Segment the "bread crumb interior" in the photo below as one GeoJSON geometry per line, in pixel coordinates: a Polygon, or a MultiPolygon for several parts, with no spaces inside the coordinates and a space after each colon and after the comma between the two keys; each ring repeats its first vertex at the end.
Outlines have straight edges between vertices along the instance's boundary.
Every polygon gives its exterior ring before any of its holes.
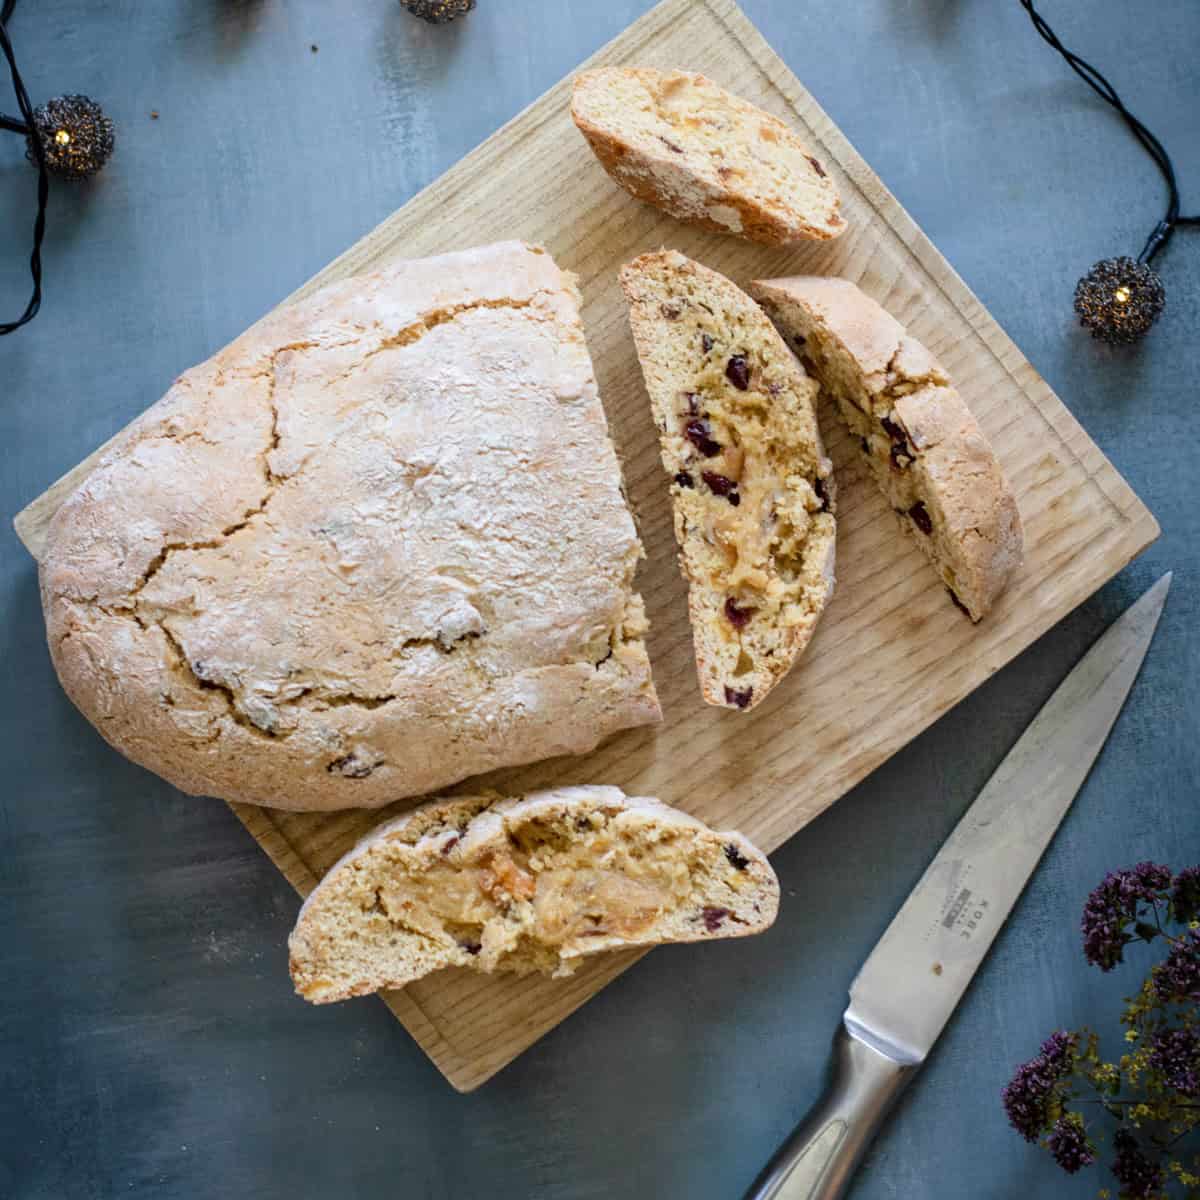
{"type": "Polygon", "coordinates": [[[348,871],[335,896],[323,904],[318,941],[332,948],[314,976],[310,971],[299,987],[308,998],[320,999],[322,992],[367,991],[412,979],[414,956],[438,966],[457,965],[483,970],[570,974],[583,956],[604,948],[667,940],[679,926],[691,926],[694,934],[716,933],[725,922],[748,923],[738,912],[739,898],[762,886],[761,872],[718,835],[641,818],[627,810],[599,808],[580,813],[562,811],[504,824],[503,838],[474,836],[466,820],[459,827],[427,828],[416,843],[406,836],[381,840],[348,871]]]}
{"type": "Polygon", "coordinates": [[[946,523],[934,489],[927,485],[919,451],[926,448],[906,417],[907,412],[917,413],[943,389],[951,388],[950,380],[923,349],[901,335],[884,370],[867,375],[838,337],[806,306],[777,295],[764,295],[760,302],[788,339],[808,370],[836,402],[840,416],[851,432],[888,502],[932,562],[956,603],[965,608],[959,596],[961,585],[948,561],[955,553],[946,540],[946,523]]]}
{"type": "MultiPolygon", "coordinates": [[[[711,82],[685,72],[612,71],[589,83],[580,102],[587,117],[598,125],[621,136],[641,152],[652,157],[683,161],[713,188],[753,197],[755,202],[788,222],[797,212],[828,212],[826,219],[815,223],[823,232],[840,228],[836,193],[819,162],[785,124],[729,94],[711,82]]],[[[737,211],[730,209],[729,225],[737,222],[737,211]]]]}
{"type": "Polygon", "coordinates": [[[676,532],[692,589],[693,623],[698,609],[707,634],[703,657],[714,682],[713,691],[733,707],[746,707],[770,685],[773,658],[780,653],[779,632],[815,621],[829,591],[828,565],[835,536],[834,489],[830,465],[821,452],[812,406],[818,389],[758,313],[723,303],[706,288],[704,278],[684,271],[665,271],[644,276],[645,294],[655,297],[662,322],[662,343],[656,350],[659,386],[651,388],[664,465],[671,478],[676,532]]]}

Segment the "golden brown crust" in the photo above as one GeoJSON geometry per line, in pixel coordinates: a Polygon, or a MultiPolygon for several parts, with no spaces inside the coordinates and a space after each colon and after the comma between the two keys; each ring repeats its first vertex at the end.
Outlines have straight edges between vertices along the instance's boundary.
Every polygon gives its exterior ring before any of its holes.
{"type": "Polygon", "coordinates": [[[51,527],[40,575],[51,654],[66,691],[112,745],[186,791],[283,808],[319,810],[383,805],[496,767],[587,750],[615,730],[659,717],[642,636],[646,623],[631,581],[641,549],[625,502],[580,323],[574,284],[537,248],[505,243],[430,260],[404,263],[333,286],[268,318],[208,362],[188,372],[129,432],[60,510],[51,527]]]}
{"type": "Polygon", "coordinates": [[[866,459],[904,526],[932,561],[953,596],[977,622],[990,610],[1023,559],[1023,535],[1016,498],[982,430],[940,364],[901,324],[849,280],[825,277],[795,277],[753,282],[749,288],[789,339],[808,339],[798,347],[856,437],[867,441],[866,459]]]}

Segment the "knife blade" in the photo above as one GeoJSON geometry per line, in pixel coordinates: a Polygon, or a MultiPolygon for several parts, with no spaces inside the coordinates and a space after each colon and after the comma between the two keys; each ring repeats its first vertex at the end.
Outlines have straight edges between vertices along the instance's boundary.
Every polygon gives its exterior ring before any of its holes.
{"type": "Polygon", "coordinates": [[[834,1200],[842,1194],[878,1126],[936,1042],[1083,783],[1117,719],[1152,641],[1173,576],[1168,572],[1113,624],[1063,681],[1007,755],[918,882],[853,981],[848,1005],[835,1038],[831,1077],[824,1094],[746,1193],[746,1200],[834,1200]]]}

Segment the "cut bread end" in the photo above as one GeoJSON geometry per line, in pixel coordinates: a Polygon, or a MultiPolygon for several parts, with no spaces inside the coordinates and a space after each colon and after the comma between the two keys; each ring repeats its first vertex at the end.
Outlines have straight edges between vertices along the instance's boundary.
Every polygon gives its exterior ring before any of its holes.
{"type": "Polygon", "coordinates": [[[823,449],[814,408],[817,389],[758,306],[728,279],[674,251],[643,255],[623,268],[621,280],[630,308],[631,325],[661,443],[662,459],[669,478],[682,568],[689,585],[689,605],[702,695],[709,704],[748,710],[762,702],[808,644],[833,589],[836,530],[833,468],[823,449]]]}
{"type": "Polygon", "coordinates": [[[289,941],[290,970],[298,995],[319,1004],[404,985],[442,967],[459,966],[485,972],[571,974],[583,958],[606,950],[747,935],[771,925],[778,907],[778,882],[765,856],[739,833],[713,831],[694,818],[652,799],[627,798],[617,787],[588,786],[542,792],[511,800],[488,795],[433,802],[376,830],[337,863],[306,900],[289,941]]]}
{"type": "Polygon", "coordinates": [[[838,237],[846,228],[837,191],[823,163],[785,123],[698,74],[643,68],[601,68],[581,73],[575,80],[571,115],[609,175],[630,193],[680,219],[770,246],[838,237]]]}
{"type": "Polygon", "coordinates": [[[945,371],[929,351],[883,308],[848,280],[822,277],[794,277],[752,282],[750,290],[835,404],[902,526],[930,560],[954,602],[977,623],[988,613],[1023,559],[1023,534],[1016,498],[985,435],[945,371]]]}

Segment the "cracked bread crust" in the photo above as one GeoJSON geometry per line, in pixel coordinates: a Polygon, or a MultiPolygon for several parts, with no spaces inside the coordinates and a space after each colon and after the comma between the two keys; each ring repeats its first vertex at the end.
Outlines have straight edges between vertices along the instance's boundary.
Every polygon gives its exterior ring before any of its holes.
{"type": "Polygon", "coordinates": [[[737,235],[755,242],[775,246],[837,237],[846,229],[838,194],[822,164],[787,125],[698,74],[642,68],[604,68],[584,72],[575,79],[571,115],[606,171],[625,190],[677,218],[717,232],[737,235]]]}
{"type": "Polygon", "coordinates": [[[740,710],[753,708],[767,696],[808,644],[834,587],[836,489],[830,460],[825,456],[814,407],[818,390],[758,306],[727,278],[673,251],[643,255],[622,269],[621,281],[630,309],[630,322],[660,438],[663,463],[669,478],[682,571],[689,584],[689,605],[701,691],[707,703],[740,710]]]}
{"type": "Polygon", "coordinates": [[[849,280],[825,277],[792,277],[751,283],[750,290],[837,404],[839,411],[903,526],[928,556],[955,602],[976,622],[986,615],[1023,559],[1023,533],[1016,499],[982,430],[940,364],[903,326],[849,280]]]}
{"type": "Polygon", "coordinates": [[[326,1003],[406,984],[442,967],[457,966],[484,972],[571,974],[584,957],[607,950],[755,934],[774,922],[779,900],[779,884],[765,856],[739,833],[717,833],[689,815],[649,798],[628,798],[616,787],[588,786],[552,790],[507,800],[492,794],[435,801],[373,831],[333,866],[305,901],[289,940],[289,967],[298,994],[314,1003],[326,1003]]]}
{"type": "Polygon", "coordinates": [[[588,750],[616,730],[660,719],[644,643],[646,620],[631,582],[642,551],[627,507],[585,343],[574,282],[541,249],[511,242],[394,266],[337,284],[268,317],[212,359],[188,372],[128,432],[54,517],[40,574],[50,651],[65,691],[112,745],[186,791],[288,809],[375,807],[502,766],[588,750]]]}

